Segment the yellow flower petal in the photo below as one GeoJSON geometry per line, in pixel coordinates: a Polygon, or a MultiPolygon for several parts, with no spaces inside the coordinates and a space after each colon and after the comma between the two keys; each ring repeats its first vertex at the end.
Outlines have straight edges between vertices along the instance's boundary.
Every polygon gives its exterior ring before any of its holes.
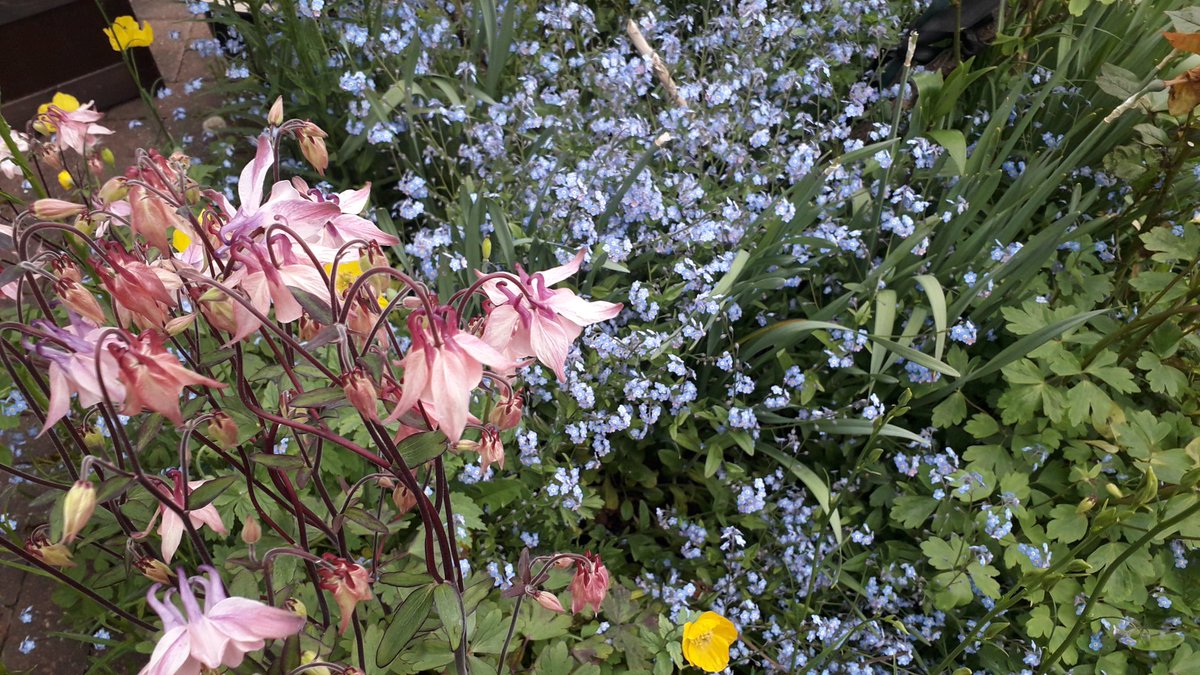
{"type": "Polygon", "coordinates": [[[191,237],[181,229],[176,228],[174,231],[172,237],[172,246],[177,252],[184,253],[191,244],[191,237]]]}
{"type": "Polygon", "coordinates": [[[687,622],[684,627],[682,645],[684,655],[688,662],[708,672],[719,672],[728,667],[730,647],[737,638],[737,629],[727,618],[713,612],[705,612],[694,622],[687,622]]]}
{"type": "Polygon", "coordinates": [[[146,47],[153,43],[154,37],[153,29],[148,22],[143,22],[140,26],[132,16],[125,15],[116,18],[111,27],[104,29],[105,35],[109,38],[110,46],[113,50],[119,52],[134,47],[146,47]]]}
{"type": "Polygon", "coordinates": [[[65,190],[70,190],[75,187],[73,180],[69,172],[65,170],[59,172],[57,178],[59,183],[63,188],[65,190]]]}

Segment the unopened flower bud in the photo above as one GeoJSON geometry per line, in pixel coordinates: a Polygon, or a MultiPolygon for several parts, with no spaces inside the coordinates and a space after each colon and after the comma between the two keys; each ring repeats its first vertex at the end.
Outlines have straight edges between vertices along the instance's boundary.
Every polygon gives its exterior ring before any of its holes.
{"type": "Polygon", "coordinates": [[[377,479],[377,483],[381,488],[386,489],[394,489],[397,485],[396,481],[391,478],[387,477],[381,477],[377,479]]]}
{"type": "Polygon", "coordinates": [[[302,153],[305,158],[322,177],[329,163],[328,153],[325,142],[326,133],[316,125],[311,122],[306,122],[295,132],[302,153]]]}
{"type": "Polygon", "coordinates": [[[490,259],[491,254],[492,250],[492,243],[490,237],[485,237],[482,242],[481,247],[482,259],[486,261],[490,259]]]}
{"type": "Polygon", "coordinates": [[[1077,506],[1076,511],[1077,514],[1083,514],[1092,510],[1098,501],[1094,498],[1096,497],[1089,496],[1082,499],[1077,506]]]}
{"type": "Polygon", "coordinates": [[[378,422],[377,410],[378,394],[376,388],[364,369],[356,368],[344,377],[343,387],[349,401],[367,420],[378,422]]]}
{"type": "Polygon", "coordinates": [[[410,295],[403,298],[400,305],[405,309],[414,310],[422,307],[422,302],[420,298],[414,295],[410,295]]]}
{"type": "Polygon", "coordinates": [[[290,598],[284,602],[285,608],[302,618],[307,619],[308,616],[306,607],[301,600],[294,598],[290,598]]]}
{"type": "Polygon", "coordinates": [[[1105,488],[1108,493],[1114,497],[1120,499],[1124,497],[1123,493],[1118,486],[1112,483],[1106,483],[1105,488]]]}
{"type": "Polygon", "coordinates": [[[114,154],[111,149],[106,147],[101,150],[100,155],[104,163],[111,167],[115,165],[115,158],[114,154]]]}
{"type": "Polygon", "coordinates": [[[488,426],[483,430],[478,450],[481,460],[481,471],[486,472],[490,464],[494,463],[502,470],[505,462],[505,455],[498,431],[494,426],[488,426]]]}
{"type": "Polygon", "coordinates": [[[31,210],[35,216],[41,219],[55,220],[69,218],[82,214],[87,208],[83,205],[64,200],[51,198],[37,199],[32,205],[31,210]]]}
{"type": "Polygon", "coordinates": [[[168,566],[158,559],[148,556],[144,556],[136,561],[134,564],[144,576],[153,581],[160,584],[169,585],[173,584],[174,574],[168,566]]]}
{"type": "Polygon", "coordinates": [[[223,412],[216,412],[210,420],[208,426],[208,433],[225,448],[237,447],[239,430],[236,424],[230,416],[223,412]]]}
{"type": "Polygon", "coordinates": [[[76,566],[71,559],[70,550],[61,543],[51,544],[46,534],[46,528],[42,526],[36,530],[26,539],[25,548],[27,552],[37,557],[49,565],[63,568],[76,566]]]}
{"type": "Polygon", "coordinates": [[[105,448],[107,444],[106,438],[97,430],[93,429],[85,434],[83,438],[85,447],[90,451],[94,453],[99,452],[105,448]]]}
{"type": "MultiPolygon", "coordinates": [[[[305,665],[312,663],[317,660],[317,652],[310,650],[306,650],[301,653],[300,664],[305,665]]],[[[305,669],[303,672],[310,675],[330,675],[329,669],[323,666],[305,669]]]]}
{"type": "Polygon", "coordinates": [[[69,191],[75,187],[75,183],[73,178],[67,170],[61,170],[57,175],[57,180],[62,188],[69,191]]]}
{"type": "Polygon", "coordinates": [[[533,596],[536,602],[544,608],[551,611],[559,613],[565,613],[565,610],[561,603],[555,595],[546,591],[537,591],[533,596]]]}
{"type": "Polygon", "coordinates": [[[252,545],[256,544],[260,541],[262,534],[262,529],[258,522],[253,516],[249,516],[245,521],[241,533],[241,540],[248,545],[252,545]]]}
{"type": "Polygon", "coordinates": [[[104,183],[99,192],[99,196],[102,201],[107,204],[123,199],[128,195],[129,190],[127,180],[124,176],[117,176],[110,179],[104,183]]]}
{"type": "Polygon", "coordinates": [[[77,265],[68,257],[64,255],[60,255],[52,258],[50,264],[52,272],[59,278],[68,278],[78,283],[82,281],[82,275],[77,265]]]}
{"type": "Polygon", "coordinates": [[[489,413],[489,422],[501,430],[509,430],[514,428],[520,423],[523,405],[523,398],[520,393],[513,392],[509,395],[504,397],[489,413]]]}
{"type": "Polygon", "coordinates": [[[283,100],[282,96],[278,96],[269,110],[267,117],[267,122],[270,126],[277,127],[282,124],[284,115],[283,106],[283,100]]]}
{"type": "Polygon", "coordinates": [[[323,327],[322,325],[306,313],[301,315],[299,322],[299,336],[301,341],[306,342],[311,340],[319,334],[323,327]]]}
{"type": "Polygon", "coordinates": [[[96,507],[96,492],[93,483],[88,480],[78,480],[68,491],[63,502],[63,535],[61,543],[68,544],[72,542],[93,515],[96,507]]]}
{"type": "Polygon", "coordinates": [[[68,309],[92,322],[95,326],[103,326],[108,322],[103,311],[93,295],[78,282],[73,279],[64,277],[55,282],[54,287],[56,293],[68,309]]]}
{"type": "Polygon", "coordinates": [[[181,333],[193,324],[196,318],[196,313],[191,313],[173,318],[166,323],[163,330],[170,336],[175,336],[181,333]]]}
{"type": "Polygon", "coordinates": [[[392,493],[392,500],[401,515],[406,514],[416,507],[417,501],[414,493],[406,487],[402,485],[397,485],[392,493]]]}
{"type": "Polygon", "coordinates": [[[204,318],[216,329],[236,335],[237,326],[234,316],[234,310],[233,301],[218,289],[209,289],[198,298],[197,305],[204,318]]]}

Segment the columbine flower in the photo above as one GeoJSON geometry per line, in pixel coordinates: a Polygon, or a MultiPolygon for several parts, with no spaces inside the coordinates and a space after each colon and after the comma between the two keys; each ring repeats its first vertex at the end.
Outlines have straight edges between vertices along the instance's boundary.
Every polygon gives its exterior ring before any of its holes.
{"type": "MultiPolygon", "coordinates": [[[[113,403],[124,401],[126,387],[117,377],[118,367],[116,358],[105,349],[97,350],[96,345],[105,329],[95,327],[74,315],[70,324],[62,328],[43,321],[37,321],[33,324],[55,339],[33,345],[33,351],[50,362],[48,372],[50,395],[42,434],[68,413],[72,394],[78,394],[80,407],[87,408],[104,400],[104,392],[113,403]],[[105,383],[103,391],[98,377],[96,364],[97,356],[100,361],[100,375],[105,383]]],[[[105,341],[110,344],[117,339],[110,335],[105,341]]]]}
{"type": "Polygon", "coordinates": [[[369,573],[362,566],[331,554],[324,554],[324,560],[329,565],[319,568],[321,588],[332,591],[340,611],[339,633],[343,635],[348,625],[357,602],[369,600],[373,597],[370,588],[369,573]]]}
{"type": "Polygon", "coordinates": [[[394,421],[420,401],[451,443],[458,443],[466,426],[471,395],[482,379],[484,364],[498,368],[506,368],[511,364],[504,355],[482,340],[458,329],[456,314],[451,308],[444,308],[431,318],[423,310],[411,313],[408,322],[413,346],[400,363],[404,369],[401,398],[387,422],[394,421]]]}
{"type": "Polygon", "coordinates": [[[179,398],[184,388],[190,386],[201,386],[224,388],[225,384],[197,374],[183,367],[175,356],[163,348],[164,336],[156,331],[146,331],[126,345],[113,343],[106,347],[117,360],[120,380],[125,386],[123,414],[134,415],[144,410],[150,410],[161,414],[179,426],[183,424],[179,403],[179,398]]]}
{"type": "Polygon", "coordinates": [[[91,109],[94,103],[90,102],[70,111],[66,111],[53,104],[43,113],[39,113],[35,127],[45,133],[57,132],[56,143],[61,150],[69,148],[82,155],[86,154],[87,147],[96,144],[97,136],[113,134],[112,129],[96,124],[104,115],[91,109]]]}
{"type": "Polygon", "coordinates": [[[728,668],[730,647],[737,640],[738,632],[734,624],[721,615],[709,611],[704,613],[694,622],[687,622],[684,627],[682,643],[683,654],[689,663],[707,672],[719,672],[728,668]]]}
{"type": "Polygon", "coordinates": [[[133,47],[147,47],[154,42],[154,33],[152,27],[148,22],[143,22],[140,26],[132,16],[125,15],[117,17],[112,25],[103,31],[108,38],[111,48],[115,51],[120,52],[133,47]]]}
{"type": "Polygon", "coordinates": [[[96,506],[96,492],[93,483],[88,480],[77,480],[67,493],[63,503],[63,534],[62,543],[70,544],[86,524],[93,514],[96,506]]]}
{"type": "Polygon", "coordinates": [[[622,304],[599,301],[590,302],[582,299],[569,289],[549,289],[578,271],[584,256],[582,249],[570,263],[530,275],[518,266],[518,276],[504,273],[500,279],[488,281],[483,287],[490,301],[496,305],[488,314],[484,337],[487,342],[507,354],[512,362],[532,355],[556,373],[560,381],[565,381],[565,362],[570,345],[581,335],[583,327],[613,318],[622,310],[622,304]]]}
{"type": "MultiPolygon", "coordinates": [[[[229,285],[241,288],[249,296],[250,304],[261,313],[265,315],[273,303],[277,322],[286,324],[298,320],[304,311],[290,288],[296,288],[306,291],[322,302],[327,296],[327,290],[318,270],[292,251],[292,246],[286,237],[278,237],[275,242],[274,253],[279,265],[273,264],[271,252],[265,244],[254,244],[234,253],[232,257],[243,264],[226,279],[229,285]]],[[[230,342],[240,341],[261,326],[261,321],[240,303],[235,303],[232,310],[238,330],[230,342]]]]}
{"type": "MultiPolygon", "coordinates": [[[[133,535],[137,538],[146,537],[160,515],[162,519],[158,529],[162,542],[163,560],[169,564],[181,541],[185,527],[181,518],[172,510],[160,503],[145,531],[133,535]]],[[[200,528],[205,525],[220,535],[229,535],[214,504],[210,503],[198,509],[189,510],[187,514],[193,528],[200,528]]],[[[184,491],[182,475],[177,469],[172,469],[167,472],[175,485],[171,495],[173,502],[182,507],[184,500],[184,491]]],[[[190,493],[208,481],[205,480],[188,481],[186,491],[190,493]]]]}
{"type": "Polygon", "coordinates": [[[169,589],[161,601],[156,597],[160,584],[153,585],[147,595],[147,601],[163,621],[165,632],[159,640],[149,661],[138,675],[197,675],[202,668],[239,667],[245,654],[263,648],[266,640],[286,638],[301,631],[306,620],[291,611],[268,606],[258,601],[240,597],[228,597],[215,568],[202,566],[209,576],[185,577],[180,569],[179,593],[187,617],[171,601],[169,589]],[[206,591],[202,610],[193,593],[192,584],[200,585],[206,591]]]}
{"type": "Polygon", "coordinates": [[[598,613],[601,605],[607,594],[610,583],[609,574],[598,554],[594,555],[587,551],[584,556],[589,564],[580,561],[576,561],[576,573],[569,587],[572,594],[572,602],[571,607],[572,613],[579,613],[586,607],[590,605],[593,611],[598,613]]]}

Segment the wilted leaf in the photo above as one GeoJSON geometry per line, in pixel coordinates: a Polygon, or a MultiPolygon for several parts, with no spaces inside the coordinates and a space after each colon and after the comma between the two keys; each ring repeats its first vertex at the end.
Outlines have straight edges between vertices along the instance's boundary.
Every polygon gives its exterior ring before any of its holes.
{"type": "Polygon", "coordinates": [[[1200,53],[1200,33],[1185,33],[1165,32],[1163,35],[1174,49],[1196,53],[1200,53]]]}
{"type": "Polygon", "coordinates": [[[1200,102],[1200,67],[1190,70],[1173,80],[1169,81],[1168,112],[1176,116],[1188,115],[1200,102]]]}

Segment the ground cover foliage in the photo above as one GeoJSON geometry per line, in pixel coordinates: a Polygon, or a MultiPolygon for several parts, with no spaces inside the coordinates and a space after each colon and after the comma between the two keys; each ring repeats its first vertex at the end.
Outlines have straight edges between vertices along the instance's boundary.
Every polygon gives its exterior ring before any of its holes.
{"type": "MultiPolygon", "coordinates": [[[[273,100],[328,133],[329,168],[319,175],[287,144],[280,164],[333,192],[372,183],[367,217],[401,240],[386,255],[445,302],[482,272],[550,269],[586,252],[574,286],[583,297],[625,305],[617,318],[586,327],[559,377],[543,363],[522,368],[515,383],[525,402],[520,425],[501,434],[508,461],[486,467],[469,451],[442,456],[462,558],[464,617],[456,620],[425,583],[420,519],[389,521],[385,487],[362,485],[365,519],[345,524],[343,547],[370,568],[377,602],[359,603],[353,633],[304,633],[292,652],[367,667],[368,672],[426,672],[454,668],[456,636],[465,636],[473,669],[569,673],[669,672],[683,667],[682,626],[707,609],[729,618],[741,633],[730,654],[732,672],[896,673],[1191,672],[1199,670],[1193,552],[1200,525],[1197,371],[1200,228],[1195,221],[1195,117],[1158,85],[1195,65],[1160,34],[1200,32],[1200,12],[1166,0],[1004,4],[991,48],[949,72],[912,71],[910,89],[883,88],[871,73],[921,6],[885,2],[727,3],[612,6],[290,0],[239,8],[218,2],[190,4],[222,27],[224,116],[231,128],[189,174],[231,191],[273,100]],[[500,597],[520,577],[521,550],[598,552],[614,581],[600,612],[569,616],[500,597]],[[630,18],[657,57],[640,54],[627,24],[630,18]],[[373,557],[380,535],[403,555],[373,557]],[[516,639],[501,658],[513,611],[516,639]]],[[[72,574],[142,616],[147,582],[78,546],[72,574]]],[[[245,544],[203,532],[234,593],[258,599],[265,589],[252,569],[238,566],[245,544]]],[[[278,504],[251,505],[240,481],[211,499],[226,519],[241,521],[261,507],[291,533],[297,526],[278,504]]],[[[319,412],[336,432],[368,448],[373,441],[353,405],[319,412]]],[[[318,470],[349,485],[367,472],[360,457],[327,452],[318,470]]],[[[171,467],[179,439],[163,429],[146,466],[171,467]]],[[[105,616],[129,640],[109,650],[150,649],[153,637],[105,616]]],[[[198,454],[190,472],[210,479],[230,473],[217,456],[198,454]]],[[[303,588],[305,567],[279,565],[275,585],[303,588]]],[[[66,590],[60,598],[93,623],[102,611],[66,590]]],[[[131,491],[131,503],[149,515],[153,497],[131,491]]],[[[557,572],[545,587],[565,592],[571,575],[557,572]]],[[[262,400],[278,399],[279,387],[264,377],[262,400]]],[[[258,549],[284,543],[267,529],[258,549]]],[[[295,593],[316,614],[312,589],[295,593]]]]}

